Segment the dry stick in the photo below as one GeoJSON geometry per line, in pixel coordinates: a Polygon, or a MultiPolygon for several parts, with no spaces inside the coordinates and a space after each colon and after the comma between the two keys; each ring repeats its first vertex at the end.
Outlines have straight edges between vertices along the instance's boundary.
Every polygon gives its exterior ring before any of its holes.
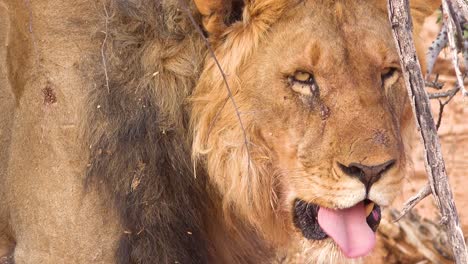
{"type": "Polygon", "coordinates": [[[456,82],[455,86],[456,87],[448,92],[452,94],[450,94],[448,95],[448,99],[444,102],[443,103],[441,99],[438,99],[439,103],[439,113],[438,120],[436,126],[437,130],[439,130],[441,123],[445,106],[451,101],[458,92],[460,89],[460,87],[456,82]]]}
{"type": "Polygon", "coordinates": [[[457,8],[458,13],[462,15],[465,21],[468,21],[468,3],[467,5],[466,0],[454,0],[455,7],[457,8]]]}
{"type": "Polygon", "coordinates": [[[403,74],[415,116],[417,127],[424,144],[426,169],[434,199],[441,213],[442,219],[449,233],[453,252],[457,264],[464,264],[468,263],[468,254],[462,230],[460,226],[459,219],[454,201],[453,195],[446,175],[445,164],[441,152],[441,148],[434,121],[431,111],[429,99],[425,90],[424,81],[419,63],[417,59],[412,33],[412,24],[409,12],[409,4],[408,0],[388,0],[389,17],[392,27],[392,32],[399,55],[403,74]]]}
{"type": "Polygon", "coordinates": [[[429,77],[432,72],[435,63],[440,53],[446,46],[448,41],[447,36],[447,29],[445,24],[444,24],[441,29],[436,38],[432,43],[429,48],[427,53],[426,54],[427,67],[426,74],[426,78],[430,78],[429,77]]]}
{"type": "Polygon", "coordinates": [[[435,79],[436,80],[432,81],[426,80],[425,82],[425,86],[431,88],[437,89],[439,90],[443,89],[445,83],[443,82],[439,82],[439,74],[436,74],[435,79]]]}
{"type": "Polygon", "coordinates": [[[443,102],[439,99],[438,98],[439,106],[439,112],[437,121],[436,126],[437,131],[438,131],[441,125],[443,113],[444,109],[446,104],[442,103],[443,102]]]}
{"type": "Polygon", "coordinates": [[[459,18],[461,26],[461,36],[463,44],[463,53],[465,69],[465,74],[467,74],[468,72],[468,36],[465,36],[463,31],[468,29],[468,2],[465,0],[453,0],[453,3],[454,2],[452,6],[455,10],[455,11],[459,18]]]}
{"type": "Polygon", "coordinates": [[[455,38],[456,34],[461,34],[457,32],[457,23],[454,17],[456,15],[452,13],[451,3],[447,0],[443,0],[442,3],[443,17],[444,25],[446,25],[447,29],[449,44],[451,52],[452,63],[455,71],[457,80],[462,89],[463,96],[468,96],[468,91],[465,89],[463,81],[463,75],[458,65],[458,52],[457,43],[455,38]]]}
{"type": "Polygon", "coordinates": [[[109,94],[110,91],[109,84],[109,80],[107,68],[107,63],[105,53],[105,49],[107,45],[108,31],[108,23],[109,17],[106,5],[103,1],[103,6],[105,14],[105,32],[103,32],[105,35],[105,37],[102,43],[101,50],[101,55],[104,71],[106,83],[106,86],[109,94]]]}
{"type": "MultiPolygon", "coordinates": [[[[468,36],[463,36],[463,54],[465,69],[465,75],[468,75],[468,36]]],[[[467,23],[466,21],[464,26],[468,29],[468,21],[467,23]]]]}
{"type": "Polygon", "coordinates": [[[460,90],[460,86],[457,84],[453,89],[443,92],[436,93],[432,93],[428,94],[429,99],[435,99],[447,97],[451,97],[455,94],[460,90]]]}
{"type": "Polygon", "coordinates": [[[401,210],[400,214],[393,222],[397,222],[403,217],[412,209],[413,209],[415,205],[431,194],[431,186],[428,184],[422,188],[416,195],[411,197],[404,205],[402,210],[401,210]]]}
{"type": "MultiPolygon", "coordinates": [[[[247,134],[241,118],[240,112],[231,90],[224,71],[221,66],[207,38],[205,37],[203,32],[200,27],[196,22],[190,10],[184,0],[180,0],[179,2],[189,17],[192,24],[203,40],[209,52],[221,74],[228,94],[229,99],[234,107],[239,124],[243,133],[244,140],[244,144],[247,150],[247,154],[248,164],[247,163],[248,175],[250,171],[250,161],[251,163],[249,143],[247,138],[247,134]]],[[[225,104],[224,102],[223,108],[225,104]]]]}
{"type": "Polygon", "coordinates": [[[443,88],[444,84],[443,82],[431,81],[426,81],[425,84],[426,87],[433,88],[439,90],[441,90],[443,88]]]}

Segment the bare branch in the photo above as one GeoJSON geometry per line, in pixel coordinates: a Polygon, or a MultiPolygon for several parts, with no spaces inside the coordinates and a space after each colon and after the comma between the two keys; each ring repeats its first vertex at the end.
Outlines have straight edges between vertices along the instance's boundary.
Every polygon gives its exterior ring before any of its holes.
{"type": "Polygon", "coordinates": [[[457,22],[456,15],[452,13],[452,9],[451,2],[447,0],[443,0],[442,2],[443,18],[444,24],[447,28],[448,40],[450,48],[451,54],[452,64],[453,64],[457,80],[461,87],[463,96],[468,96],[468,91],[465,89],[463,81],[463,75],[460,69],[458,59],[458,55],[459,51],[457,46],[457,42],[455,38],[457,36],[461,37],[462,32],[458,28],[460,27],[457,22]]]}
{"type": "Polygon", "coordinates": [[[443,102],[439,99],[438,98],[439,104],[439,114],[437,123],[436,128],[437,126],[437,130],[439,130],[441,123],[445,106],[451,101],[458,92],[460,90],[460,86],[456,83],[454,88],[447,93],[449,93],[448,98],[445,102],[443,102]]]}
{"type": "Polygon", "coordinates": [[[427,81],[426,79],[425,86],[427,87],[436,89],[441,90],[443,88],[444,84],[445,83],[439,82],[436,81],[438,80],[432,81],[427,81]]]}
{"type": "MultiPolygon", "coordinates": [[[[446,174],[445,163],[442,156],[440,144],[430,106],[430,102],[424,86],[424,81],[420,66],[417,60],[416,52],[412,35],[412,25],[409,12],[409,4],[408,0],[388,0],[388,11],[395,43],[400,56],[400,61],[405,82],[412,105],[416,123],[418,130],[424,145],[425,159],[426,169],[433,196],[437,206],[441,212],[442,218],[446,219],[446,227],[449,234],[453,253],[457,264],[464,264],[468,263],[468,255],[464,238],[450,185],[446,174]]],[[[447,27],[449,36],[451,28],[447,27]]],[[[463,84],[462,79],[460,79],[460,84],[463,84]]]]}
{"type": "Polygon", "coordinates": [[[437,131],[438,131],[441,125],[443,114],[443,113],[445,106],[440,99],[438,99],[439,105],[439,113],[437,123],[436,122],[436,127],[437,131]]]}
{"type": "Polygon", "coordinates": [[[456,85],[455,88],[452,89],[444,92],[434,93],[429,93],[428,95],[429,99],[435,99],[447,97],[452,97],[460,90],[460,86],[458,85],[456,85]]]}
{"type": "Polygon", "coordinates": [[[462,18],[466,21],[468,21],[468,5],[466,2],[466,0],[453,0],[453,6],[456,10],[458,14],[462,15],[462,18]]]}
{"type": "Polygon", "coordinates": [[[422,188],[415,196],[413,196],[406,201],[400,214],[395,218],[394,222],[398,221],[403,217],[422,200],[431,194],[431,188],[429,184],[428,184],[422,188]]]}
{"type": "MultiPolygon", "coordinates": [[[[465,75],[468,75],[468,36],[463,36],[463,54],[465,70],[465,75]]],[[[465,27],[468,31],[468,22],[465,22],[464,25],[464,29],[465,27]]]]}
{"type": "Polygon", "coordinates": [[[426,74],[426,78],[429,78],[430,74],[431,74],[436,61],[440,53],[446,46],[448,42],[447,33],[447,29],[445,25],[446,24],[444,24],[441,29],[436,38],[432,43],[428,49],[428,51],[426,54],[427,67],[426,74]]]}

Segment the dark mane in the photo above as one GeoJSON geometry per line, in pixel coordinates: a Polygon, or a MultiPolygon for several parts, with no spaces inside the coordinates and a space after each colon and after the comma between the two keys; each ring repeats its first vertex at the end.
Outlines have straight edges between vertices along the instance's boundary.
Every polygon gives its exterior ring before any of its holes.
{"type": "Polygon", "coordinates": [[[101,65],[97,68],[99,85],[89,93],[86,126],[86,144],[90,149],[86,181],[87,188],[97,188],[101,193],[106,205],[115,208],[119,215],[123,229],[116,256],[119,263],[206,263],[207,247],[203,232],[202,214],[203,176],[195,179],[190,154],[191,143],[188,128],[188,119],[184,100],[191,93],[199,74],[205,48],[186,16],[177,5],[177,0],[158,1],[150,0],[133,1],[111,0],[105,3],[109,15],[106,46],[106,56],[109,81],[108,88],[101,65]]]}

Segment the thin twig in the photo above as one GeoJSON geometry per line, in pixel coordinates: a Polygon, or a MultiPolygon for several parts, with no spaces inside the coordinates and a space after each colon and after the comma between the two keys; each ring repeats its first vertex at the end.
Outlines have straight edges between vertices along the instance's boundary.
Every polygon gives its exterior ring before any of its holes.
{"type": "Polygon", "coordinates": [[[451,101],[458,92],[460,89],[460,87],[457,82],[455,85],[455,88],[448,92],[452,93],[448,96],[448,99],[444,102],[443,102],[439,99],[438,98],[439,104],[439,115],[436,127],[437,127],[437,130],[439,130],[441,123],[445,106],[451,101]]]}
{"type": "MultiPolygon", "coordinates": [[[[409,9],[409,0],[388,0],[388,9],[389,19],[392,26],[392,32],[399,55],[405,82],[412,106],[418,132],[422,140],[424,147],[424,154],[427,175],[434,199],[443,219],[446,219],[446,226],[449,236],[451,246],[456,264],[464,264],[468,263],[468,254],[456,207],[454,202],[454,198],[446,172],[445,163],[443,158],[440,144],[430,106],[430,102],[425,89],[424,80],[419,63],[417,59],[415,46],[412,35],[413,31],[409,9]]],[[[449,36],[450,34],[450,28],[448,27],[449,36]]],[[[461,80],[459,84],[464,84],[461,80]]]]}
{"type": "Polygon", "coordinates": [[[108,29],[109,17],[107,9],[105,2],[103,2],[103,6],[105,13],[105,32],[103,32],[105,35],[104,39],[101,46],[101,54],[104,72],[105,75],[106,85],[108,92],[109,93],[110,93],[109,82],[109,80],[107,68],[107,63],[105,53],[106,45],[107,47],[108,29]]]}
{"type": "Polygon", "coordinates": [[[445,83],[439,82],[436,81],[438,80],[432,81],[427,81],[426,79],[425,84],[425,86],[431,88],[438,89],[436,90],[441,90],[443,88],[444,84],[445,83]]]}
{"type": "Polygon", "coordinates": [[[436,38],[432,43],[428,49],[428,51],[426,54],[427,67],[426,74],[426,78],[430,78],[429,77],[433,70],[433,68],[438,57],[440,53],[446,46],[448,41],[447,34],[447,29],[444,23],[436,38]]]}
{"type": "Polygon", "coordinates": [[[421,201],[425,198],[431,194],[431,188],[429,184],[428,184],[422,188],[417,194],[409,198],[404,204],[403,208],[400,213],[398,217],[395,218],[394,222],[397,222],[402,218],[421,201]]]}
{"type": "Polygon", "coordinates": [[[447,97],[451,97],[457,93],[460,89],[460,86],[456,85],[455,88],[452,89],[444,92],[433,93],[429,93],[428,95],[429,99],[435,99],[447,97]]]}
{"type": "Polygon", "coordinates": [[[455,36],[461,37],[459,31],[461,30],[457,30],[457,21],[454,14],[452,13],[451,2],[446,0],[442,0],[443,20],[447,28],[448,37],[451,54],[452,64],[453,64],[457,80],[461,87],[463,96],[468,96],[468,91],[465,89],[463,81],[463,75],[460,69],[458,61],[458,53],[459,53],[455,36]]]}
{"type": "Polygon", "coordinates": [[[190,10],[186,4],[184,0],[178,0],[187,14],[192,24],[205,43],[206,46],[209,52],[221,74],[230,100],[235,110],[238,121],[243,133],[244,141],[245,146],[247,151],[248,167],[248,174],[250,171],[250,161],[251,163],[249,143],[247,138],[247,134],[236,102],[233,96],[232,91],[227,80],[225,73],[220,64],[213,49],[208,41],[199,25],[197,24],[190,10]]]}
{"type": "MultiPolygon", "coordinates": [[[[468,36],[463,35],[463,54],[465,70],[465,75],[468,75],[468,36]]],[[[465,22],[463,26],[468,30],[468,22],[465,22]]]]}
{"type": "Polygon", "coordinates": [[[438,132],[439,130],[441,125],[443,114],[444,109],[446,104],[443,104],[441,100],[439,99],[438,98],[439,106],[439,110],[438,119],[436,124],[436,128],[438,132]]]}
{"type": "Polygon", "coordinates": [[[226,105],[229,100],[227,97],[226,99],[220,108],[217,112],[213,119],[211,121],[209,125],[208,131],[207,133],[208,135],[211,134],[212,130],[213,130],[214,126],[218,119],[222,111],[226,105]]]}

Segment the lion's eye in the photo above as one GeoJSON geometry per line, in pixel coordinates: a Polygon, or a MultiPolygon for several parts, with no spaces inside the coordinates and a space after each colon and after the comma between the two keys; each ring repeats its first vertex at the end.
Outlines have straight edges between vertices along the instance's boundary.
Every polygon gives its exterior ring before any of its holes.
{"type": "Polygon", "coordinates": [[[305,72],[299,71],[289,78],[291,85],[292,90],[303,95],[312,95],[317,89],[317,85],[312,74],[305,72]]]}
{"type": "Polygon", "coordinates": [[[381,74],[381,78],[382,86],[384,87],[388,87],[392,85],[397,81],[399,77],[399,73],[397,68],[393,67],[391,67],[384,69],[384,70],[381,74]]]}

